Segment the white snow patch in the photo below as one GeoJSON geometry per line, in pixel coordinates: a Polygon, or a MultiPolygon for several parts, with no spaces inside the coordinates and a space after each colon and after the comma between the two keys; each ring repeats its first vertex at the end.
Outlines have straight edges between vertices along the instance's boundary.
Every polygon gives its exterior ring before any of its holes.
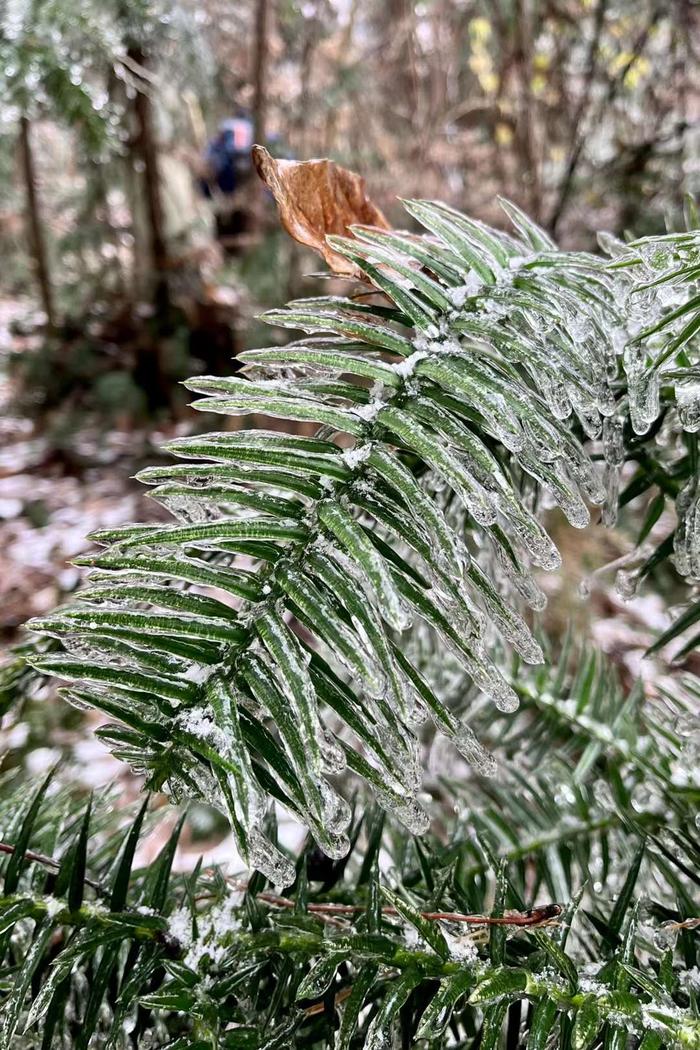
{"type": "Polygon", "coordinates": [[[386,407],[385,402],[379,400],[369,402],[367,405],[358,406],[354,410],[355,414],[366,421],[373,421],[381,410],[386,407]]]}
{"type": "Polygon", "coordinates": [[[412,376],[416,365],[419,361],[428,357],[427,351],[419,349],[409,356],[400,362],[392,366],[394,372],[401,378],[405,380],[412,376]]]}
{"type": "Polygon", "coordinates": [[[356,469],[369,458],[372,448],[371,444],[369,443],[350,449],[345,450],[342,455],[343,460],[350,469],[356,469]]]}
{"type": "Polygon", "coordinates": [[[466,299],[475,295],[480,291],[484,284],[483,279],[474,271],[470,271],[464,284],[451,289],[447,293],[449,300],[456,309],[461,309],[464,305],[466,299]]]}

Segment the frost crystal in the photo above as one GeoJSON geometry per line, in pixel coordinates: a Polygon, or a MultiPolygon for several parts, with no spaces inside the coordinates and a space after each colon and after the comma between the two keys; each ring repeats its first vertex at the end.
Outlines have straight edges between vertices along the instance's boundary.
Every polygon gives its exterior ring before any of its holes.
{"type": "Polygon", "coordinates": [[[354,413],[364,420],[370,422],[374,420],[382,408],[386,407],[384,402],[380,400],[374,400],[365,405],[355,406],[354,413]]]}
{"type": "Polygon", "coordinates": [[[416,365],[419,361],[428,357],[428,353],[424,350],[416,350],[413,354],[392,366],[394,372],[403,379],[406,380],[412,376],[416,365]]]}
{"type": "Polygon", "coordinates": [[[349,468],[355,470],[368,459],[371,454],[372,449],[372,445],[368,443],[354,448],[345,450],[342,455],[343,460],[349,468]]]}
{"type": "Polygon", "coordinates": [[[460,310],[464,305],[466,299],[477,295],[483,286],[484,282],[475,271],[470,271],[464,284],[450,289],[447,294],[450,301],[456,310],[460,310]]]}
{"type": "Polygon", "coordinates": [[[182,712],[178,715],[176,720],[182,729],[212,746],[216,749],[226,752],[229,746],[229,740],[227,734],[221,729],[216,724],[212,708],[194,708],[182,712]]]}
{"type": "Polygon", "coordinates": [[[168,919],[169,934],[186,950],[183,960],[184,965],[198,973],[204,960],[208,960],[210,966],[216,967],[222,962],[229,950],[228,941],[231,934],[236,932],[241,926],[237,913],[240,903],[239,894],[230,893],[207,913],[197,915],[198,935],[196,939],[192,937],[192,917],[188,908],[181,908],[168,919]]]}
{"type": "Polygon", "coordinates": [[[476,963],[478,959],[478,950],[476,945],[468,933],[454,933],[443,927],[443,934],[449,949],[451,958],[456,961],[468,966],[476,963]]]}

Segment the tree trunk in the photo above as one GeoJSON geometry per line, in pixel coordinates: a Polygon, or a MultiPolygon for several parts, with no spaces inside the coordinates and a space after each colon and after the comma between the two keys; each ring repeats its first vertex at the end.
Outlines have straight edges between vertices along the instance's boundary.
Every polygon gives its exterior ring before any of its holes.
{"type": "Polygon", "coordinates": [[[46,243],[40,214],[34,162],[31,143],[31,127],[29,118],[23,115],[20,119],[20,150],[25,184],[27,216],[33,261],[43,310],[46,315],[48,328],[55,329],[55,317],[52,285],[50,276],[46,243]]]}
{"type": "Polygon", "coordinates": [[[268,17],[269,9],[268,0],[257,0],[255,16],[255,44],[253,78],[254,91],[253,108],[253,121],[254,141],[262,146],[266,144],[267,93],[267,67],[269,51],[268,34],[268,17]]]}
{"type": "MultiPolygon", "coordinates": [[[[268,0],[257,0],[255,12],[255,35],[252,77],[254,92],[252,111],[253,125],[253,142],[265,146],[267,133],[267,70],[269,51],[269,7],[268,0]]],[[[249,227],[253,237],[259,233],[264,224],[264,188],[261,181],[253,177],[249,190],[249,227]]]]}
{"type": "Polygon", "coordinates": [[[542,200],[537,145],[535,140],[537,125],[532,87],[532,27],[530,14],[526,0],[515,0],[513,12],[514,44],[514,56],[518,93],[518,106],[516,128],[516,138],[523,170],[521,176],[525,178],[528,196],[528,205],[530,213],[537,222],[540,218],[542,200]]]}
{"type": "MultiPolygon", "coordinates": [[[[168,255],[158,162],[158,154],[153,121],[153,110],[146,84],[143,89],[136,92],[133,103],[133,110],[136,121],[136,135],[133,145],[133,151],[143,168],[145,196],[145,209],[147,221],[150,261],[155,280],[154,301],[159,314],[165,314],[170,304],[168,278],[168,255]]],[[[147,59],[140,47],[132,45],[128,50],[128,57],[135,67],[143,69],[147,68],[147,59]]]]}

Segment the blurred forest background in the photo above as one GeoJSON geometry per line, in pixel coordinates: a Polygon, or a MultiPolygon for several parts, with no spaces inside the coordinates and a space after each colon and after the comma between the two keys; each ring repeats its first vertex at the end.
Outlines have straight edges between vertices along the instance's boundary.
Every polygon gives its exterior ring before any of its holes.
{"type": "MultiPolygon", "coordinates": [[[[263,143],[276,157],[329,157],[365,176],[370,196],[395,225],[407,224],[398,197],[438,197],[487,222],[503,223],[496,195],[512,198],[567,246],[596,250],[596,229],[640,235],[680,227],[684,195],[700,189],[700,8],[688,0],[303,0],[3,0],[0,30],[0,435],[0,633],[7,644],[17,641],[21,623],[65,600],[80,581],[72,560],[90,546],[84,535],[98,527],[164,514],[130,478],[144,461],[157,462],[159,440],[212,423],[190,411],[179,380],[196,372],[230,372],[238,349],[285,337],[255,319],[266,306],[346,286],[312,277],[320,263],[280,230],[274,203],[251,169],[250,144],[263,143]]],[[[576,563],[549,604],[549,621],[588,620],[595,602],[596,640],[636,674],[650,631],[666,625],[653,598],[641,596],[624,607],[609,584],[614,574],[599,571],[587,605],[577,596],[581,573],[625,557],[624,517],[619,531],[592,529],[576,540],[576,563]]],[[[71,750],[89,784],[116,776],[113,760],[85,734],[79,712],[45,704],[5,718],[3,748],[42,768],[58,748],[71,750]]]]}

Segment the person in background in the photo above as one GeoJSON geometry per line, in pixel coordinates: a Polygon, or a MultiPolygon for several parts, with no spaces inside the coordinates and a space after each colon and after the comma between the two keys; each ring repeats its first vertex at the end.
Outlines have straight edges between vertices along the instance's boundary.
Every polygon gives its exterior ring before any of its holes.
{"type": "Polygon", "coordinates": [[[204,172],[200,180],[200,188],[204,196],[213,202],[216,226],[216,234],[226,254],[237,254],[244,245],[250,226],[250,210],[246,192],[252,173],[251,149],[253,144],[253,122],[246,114],[240,113],[221,122],[216,135],[207,145],[204,156],[204,172]]]}

